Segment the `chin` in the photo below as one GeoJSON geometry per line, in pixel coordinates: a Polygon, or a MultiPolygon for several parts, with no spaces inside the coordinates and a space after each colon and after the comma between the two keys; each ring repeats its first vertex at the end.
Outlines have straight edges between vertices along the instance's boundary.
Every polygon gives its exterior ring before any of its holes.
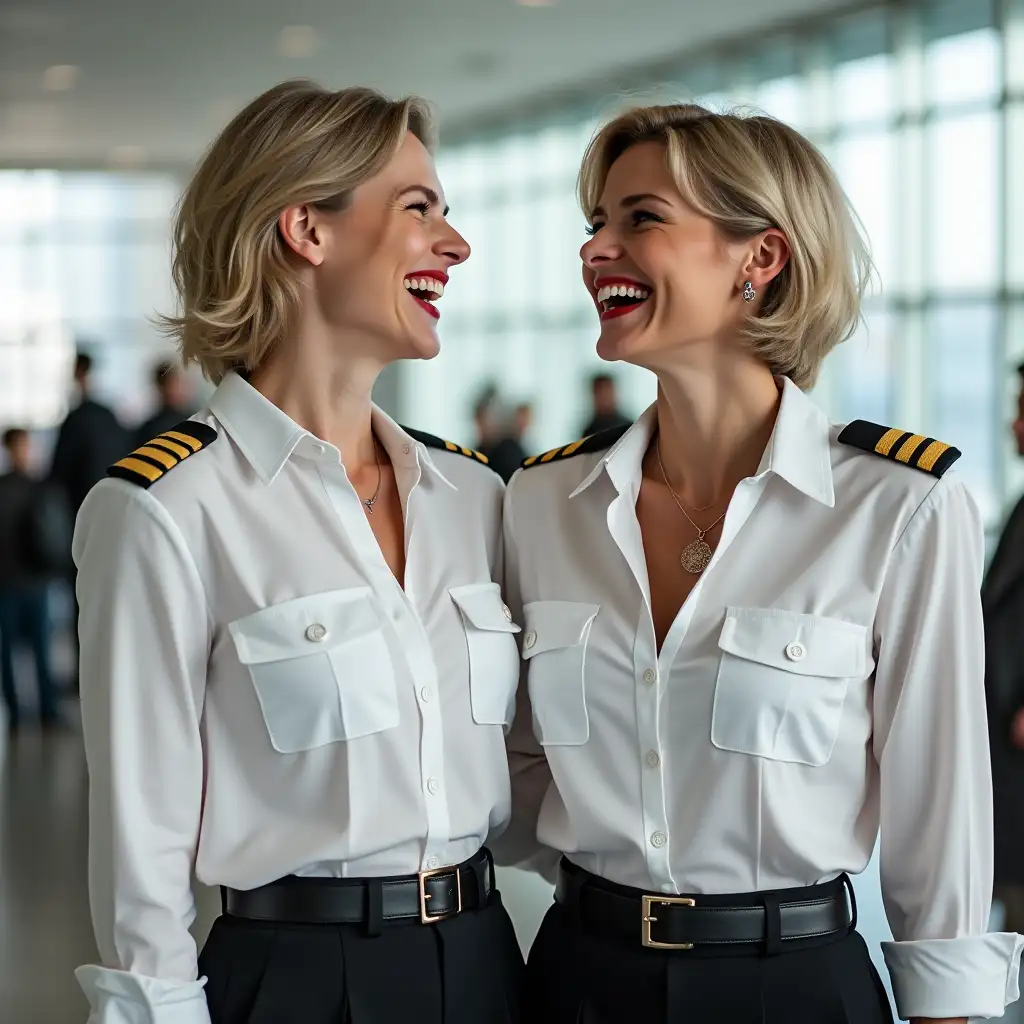
{"type": "Polygon", "coordinates": [[[399,347],[400,354],[396,357],[401,359],[428,360],[435,358],[440,353],[440,342],[436,335],[432,333],[428,335],[413,335],[405,337],[399,347]]]}
{"type": "Polygon", "coordinates": [[[640,330],[623,331],[613,326],[610,330],[607,326],[602,325],[602,329],[596,345],[596,353],[601,359],[611,362],[621,361],[626,362],[634,362],[642,353],[644,349],[644,331],[640,330]]]}

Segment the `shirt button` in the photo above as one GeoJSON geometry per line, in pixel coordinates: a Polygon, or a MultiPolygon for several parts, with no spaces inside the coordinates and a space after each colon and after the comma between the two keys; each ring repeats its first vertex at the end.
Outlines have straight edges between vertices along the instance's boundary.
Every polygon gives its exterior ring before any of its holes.
{"type": "Polygon", "coordinates": [[[429,686],[425,686],[421,688],[420,695],[421,698],[424,703],[429,703],[433,697],[433,689],[429,686]]]}
{"type": "Polygon", "coordinates": [[[795,662],[803,660],[805,656],[806,650],[802,644],[794,642],[788,645],[785,652],[788,659],[795,662]]]}
{"type": "Polygon", "coordinates": [[[512,615],[511,611],[507,606],[503,604],[502,609],[503,614],[507,621],[512,622],[512,615]]]}
{"type": "Polygon", "coordinates": [[[667,842],[667,837],[662,831],[657,831],[652,834],[650,839],[652,846],[659,849],[665,846],[667,842]]]}
{"type": "Polygon", "coordinates": [[[327,637],[328,633],[326,627],[318,623],[314,623],[307,627],[304,634],[306,639],[311,642],[317,643],[321,642],[327,637]]]}
{"type": "Polygon", "coordinates": [[[427,869],[432,870],[437,869],[440,865],[440,859],[436,856],[430,856],[427,861],[427,869]]]}
{"type": "Polygon", "coordinates": [[[325,444],[319,443],[314,443],[312,446],[313,451],[318,454],[324,454],[326,450],[325,444]]]}
{"type": "Polygon", "coordinates": [[[529,631],[525,636],[524,641],[526,649],[530,649],[534,647],[537,641],[537,634],[533,631],[529,631]]]}
{"type": "MultiPolygon", "coordinates": [[[[403,444],[402,449],[403,453],[407,455],[411,452],[411,446],[408,444],[403,444]]],[[[436,858],[431,858],[432,860],[436,860],[436,858]]]]}
{"type": "Polygon", "coordinates": [[[427,780],[427,786],[428,792],[432,795],[436,795],[440,789],[438,779],[432,777],[427,780]]]}
{"type": "Polygon", "coordinates": [[[653,684],[657,678],[657,674],[655,670],[649,667],[643,674],[643,681],[648,684],[653,684]]]}
{"type": "Polygon", "coordinates": [[[646,758],[647,765],[652,768],[657,768],[660,764],[660,756],[656,751],[652,750],[647,753],[646,758]]]}

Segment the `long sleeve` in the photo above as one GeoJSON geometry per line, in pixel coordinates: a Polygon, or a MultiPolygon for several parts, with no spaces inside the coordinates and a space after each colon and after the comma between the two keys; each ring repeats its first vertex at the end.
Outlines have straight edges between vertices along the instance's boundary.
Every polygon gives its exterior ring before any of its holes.
{"type": "MultiPolygon", "coordinates": [[[[541,806],[552,782],[551,771],[542,748],[535,737],[525,666],[521,671],[517,693],[515,717],[506,742],[511,777],[512,799],[512,812],[510,824],[504,833],[491,847],[496,860],[500,864],[538,872],[553,882],[559,856],[557,852],[540,844],[537,839],[537,824],[541,806]]],[[[521,623],[523,619],[523,607],[513,519],[513,494],[518,472],[509,483],[505,494],[503,535],[504,539],[504,592],[515,621],[521,623]]]]}
{"type": "Polygon", "coordinates": [[[162,505],[148,492],[121,481],[106,480],[92,490],[79,515],[74,541],[80,614],[82,719],[90,783],[89,893],[101,966],[83,966],[75,973],[91,1005],[90,1024],[210,1024],[202,981],[197,980],[197,950],[188,930],[195,913],[190,878],[198,838],[203,792],[203,758],[199,731],[211,630],[203,587],[181,533],[162,505]]]}
{"type": "Polygon", "coordinates": [[[880,865],[883,901],[895,941],[882,944],[901,1018],[996,1017],[1017,997],[1022,937],[1011,933],[986,934],[991,904],[993,844],[992,797],[984,683],[984,637],[979,594],[983,561],[983,535],[977,510],[958,477],[950,473],[932,489],[899,540],[887,571],[876,622],[877,663],[874,696],[874,751],[880,770],[880,865]]]}

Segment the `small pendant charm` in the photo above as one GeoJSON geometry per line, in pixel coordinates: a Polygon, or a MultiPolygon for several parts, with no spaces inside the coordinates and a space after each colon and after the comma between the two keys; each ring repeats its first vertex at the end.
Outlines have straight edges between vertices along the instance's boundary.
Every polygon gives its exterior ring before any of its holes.
{"type": "Polygon", "coordinates": [[[693,574],[699,574],[704,571],[712,559],[712,551],[710,547],[702,538],[698,538],[684,548],[680,557],[680,563],[685,570],[693,574]]]}
{"type": "Polygon", "coordinates": [[[376,496],[366,499],[362,499],[362,502],[366,508],[368,514],[372,515],[374,510],[373,506],[376,500],[376,496]]]}

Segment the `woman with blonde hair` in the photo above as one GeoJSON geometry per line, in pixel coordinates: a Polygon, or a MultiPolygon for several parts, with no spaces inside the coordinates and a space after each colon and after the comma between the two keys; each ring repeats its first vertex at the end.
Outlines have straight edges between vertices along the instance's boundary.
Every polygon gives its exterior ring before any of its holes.
{"type": "Polygon", "coordinates": [[[399,426],[370,400],[380,370],[399,359],[429,359],[438,352],[436,300],[470,248],[450,224],[433,164],[433,122],[422,100],[391,101],[369,89],[328,90],[290,81],[253,100],[216,139],[185,192],[176,221],[174,266],[181,313],[167,320],[187,363],[196,363],[217,387],[206,410],[143,445],[114,466],[85,502],[74,541],[81,606],[83,726],[90,774],[90,891],[101,962],[78,970],[96,1024],[387,1024],[414,1019],[432,1024],[503,1024],[517,1020],[522,961],[484,842],[509,816],[509,785],[503,732],[511,720],[518,666],[513,622],[500,594],[502,482],[475,452],[399,426]],[[189,930],[194,914],[191,875],[222,890],[223,911],[199,957],[189,930]]]}
{"type": "Polygon", "coordinates": [[[983,547],[978,511],[952,466],[960,452],[937,439],[861,421],[833,426],[808,396],[824,359],[856,326],[869,260],[846,200],[825,159],[798,133],[769,117],[722,114],[684,105],[635,109],[600,129],[582,162],[581,198],[592,236],[582,248],[583,276],[600,318],[599,355],[650,369],[658,379],[657,401],[634,424],[532,457],[508,485],[505,510],[506,572],[513,608],[523,612],[526,679],[510,743],[515,811],[499,856],[556,878],[555,899],[530,954],[524,1007],[531,1024],[609,1024],[626,1020],[680,1024],[878,1024],[892,1020],[888,999],[858,932],[850,876],[865,869],[880,831],[882,888],[894,940],[883,947],[900,1015],[918,1021],[962,1021],[969,1016],[998,1016],[1016,995],[1021,936],[988,933],[992,839],[979,594],[983,547]]]}

